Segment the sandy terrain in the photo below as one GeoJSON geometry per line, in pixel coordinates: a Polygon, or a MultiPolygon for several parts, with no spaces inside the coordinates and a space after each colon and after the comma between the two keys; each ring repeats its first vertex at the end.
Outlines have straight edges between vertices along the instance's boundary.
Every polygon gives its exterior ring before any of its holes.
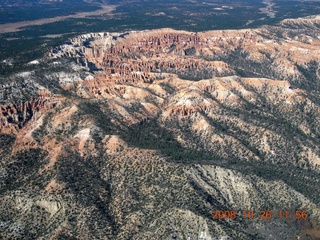
{"type": "Polygon", "coordinates": [[[84,18],[90,16],[97,16],[105,14],[110,14],[114,10],[116,6],[112,5],[104,5],[103,4],[102,9],[96,11],[90,12],[83,12],[75,14],[65,16],[61,16],[50,18],[39,19],[30,21],[26,21],[18,22],[14,23],[0,24],[0,34],[2,33],[15,32],[23,30],[21,28],[34,25],[41,25],[45,24],[64,20],[70,18],[84,18]]]}

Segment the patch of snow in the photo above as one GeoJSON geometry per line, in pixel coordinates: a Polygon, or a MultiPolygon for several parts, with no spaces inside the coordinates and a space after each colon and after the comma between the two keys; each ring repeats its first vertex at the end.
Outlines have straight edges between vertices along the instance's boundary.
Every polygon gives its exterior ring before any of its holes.
{"type": "Polygon", "coordinates": [[[292,93],[293,92],[292,88],[291,90],[289,85],[288,87],[284,89],[284,92],[287,93],[292,93]]]}
{"type": "Polygon", "coordinates": [[[23,77],[27,77],[31,75],[31,72],[22,72],[15,75],[18,75],[16,76],[23,77]]]}
{"type": "Polygon", "coordinates": [[[89,75],[85,77],[85,80],[93,80],[95,78],[91,75],[89,75]]]}
{"type": "Polygon", "coordinates": [[[79,133],[74,136],[83,140],[87,140],[90,136],[90,128],[85,128],[87,129],[84,129],[78,132],[79,133]]]}
{"type": "Polygon", "coordinates": [[[28,65],[36,65],[40,63],[38,60],[34,60],[30,62],[29,61],[28,65]]]}
{"type": "Polygon", "coordinates": [[[6,59],[1,62],[10,66],[12,66],[13,65],[12,60],[6,59]]]}

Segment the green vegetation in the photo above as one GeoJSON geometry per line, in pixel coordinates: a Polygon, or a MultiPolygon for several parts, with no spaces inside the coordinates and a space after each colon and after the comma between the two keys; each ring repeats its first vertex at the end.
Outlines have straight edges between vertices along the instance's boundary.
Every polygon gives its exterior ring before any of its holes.
{"type": "MultiPolygon", "coordinates": [[[[160,114],[146,113],[142,103],[135,99],[117,98],[117,103],[139,123],[131,125],[120,112],[110,111],[113,100],[96,98],[84,99],[62,89],[53,73],[67,73],[84,74],[71,69],[68,62],[54,65],[52,59],[35,66],[26,65],[29,61],[39,58],[53,46],[62,43],[69,34],[56,39],[42,38],[44,34],[73,31],[77,34],[92,31],[110,30],[119,31],[160,27],[170,27],[191,30],[203,30],[215,28],[240,27],[250,18],[258,18],[262,15],[252,10],[262,6],[254,0],[243,1],[245,7],[235,4],[233,9],[224,9],[229,15],[221,17],[224,21],[213,23],[219,17],[211,13],[215,10],[205,3],[179,1],[172,4],[161,0],[157,2],[134,2],[130,5],[120,5],[112,19],[84,19],[80,25],[78,19],[71,19],[66,21],[28,28],[18,33],[4,34],[0,42],[0,59],[12,58],[13,66],[0,62],[0,83],[9,83],[14,80],[24,86],[23,80],[10,78],[14,72],[33,70],[32,80],[53,92],[65,95],[69,99],[42,115],[43,124],[31,133],[40,147],[54,145],[48,153],[38,148],[15,152],[11,151],[16,139],[12,135],[0,134],[0,239],[48,239],[56,235],[56,239],[103,239],[147,239],[155,232],[158,239],[198,239],[199,223],[207,225],[210,232],[225,231],[234,239],[263,239],[263,233],[250,233],[252,226],[243,220],[212,222],[211,213],[213,209],[228,209],[243,205],[237,200],[247,198],[247,205],[274,210],[287,203],[292,207],[311,206],[304,197],[319,206],[320,202],[320,175],[318,167],[311,164],[312,155],[316,157],[320,144],[320,80],[318,76],[319,63],[315,61],[296,66],[302,75],[301,79],[289,79],[292,88],[298,87],[306,90],[306,97],[312,102],[303,101],[287,105],[275,94],[277,102],[269,99],[270,90],[267,84],[259,90],[247,84],[239,76],[236,80],[245,90],[255,93],[255,99],[249,101],[237,88],[229,91],[238,98],[235,105],[216,97],[213,90],[199,92],[199,100],[213,101],[212,106],[197,110],[197,114],[175,113],[166,118],[160,114]],[[90,128],[90,135],[82,151],[78,151],[79,140],[73,136],[84,128],[90,128]],[[109,139],[107,135],[116,135],[127,144],[116,145],[113,150],[102,139],[109,139]],[[64,117],[65,110],[75,106],[79,109],[67,120],[52,122],[57,115],[64,117]],[[265,191],[275,186],[284,191],[269,197],[265,191]],[[247,18],[236,19],[245,12],[247,18]],[[52,160],[53,165],[48,166],[48,160],[52,160]],[[190,18],[191,8],[195,16],[190,18]],[[11,37],[19,37],[15,40],[7,40],[11,37]],[[202,128],[203,123],[209,126],[202,128]]],[[[266,57],[263,63],[248,60],[249,53],[239,48],[221,57],[206,60],[224,60],[242,77],[266,77],[279,80],[281,74],[272,69],[274,59],[266,52],[259,52],[266,57]]],[[[198,71],[190,68],[179,72],[174,69],[160,69],[164,72],[173,72],[186,79],[197,80],[212,77],[215,73],[206,69],[198,71]]],[[[162,105],[151,97],[143,100],[159,107],[174,105],[176,89],[169,83],[159,83],[167,94],[162,105]]],[[[260,224],[262,231],[277,229],[277,220],[260,224]]],[[[280,229],[295,229],[295,224],[282,222],[280,229]]],[[[195,56],[195,48],[185,49],[185,55],[195,56]]],[[[293,2],[292,9],[310,4],[293,2]]],[[[154,90],[147,89],[153,96],[157,95],[154,90]]],[[[192,95],[193,100],[197,101],[198,95],[192,95]]],[[[281,232],[283,240],[287,233],[281,232]]],[[[26,86],[27,91],[32,90],[30,86],[26,86]]]]}
{"type": "Polygon", "coordinates": [[[34,175],[35,172],[39,170],[41,166],[42,166],[46,163],[45,158],[46,154],[42,150],[38,149],[32,149],[27,151],[23,151],[18,153],[12,157],[10,163],[6,165],[6,171],[8,175],[4,180],[4,185],[1,189],[0,194],[4,194],[7,191],[20,188],[21,187],[29,182],[31,178],[37,178],[37,175],[34,175]]]}
{"type": "Polygon", "coordinates": [[[0,24],[24,21],[36,20],[37,19],[54,17],[58,16],[62,16],[74,14],[80,12],[87,12],[94,11],[100,9],[99,5],[76,0],[58,1],[50,1],[46,3],[43,0],[41,4],[37,1],[29,2],[31,1],[10,1],[10,5],[3,0],[1,0],[0,3],[1,7],[0,24]]]}
{"type": "MultiPolygon", "coordinates": [[[[237,0],[228,1],[225,5],[228,6],[222,10],[215,10],[214,7],[221,7],[219,2],[212,0],[204,3],[196,2],[174,1],[176,2],[158,1],[131,2],[129,5],[124,1],[111,1],[109,3],[118,5],[115,11],[113,17],[94,17],[83,19],[69,19],[62,21],[36,26],[31,26],[23,29],[19,32],[0,34],[0,75],[8,74],[23,70],[27,70],[32,68],[32,66],[26,66],[26,63],[42,57],[49,49],[62,43],[69,37],[73,35],[78,35],[83,33],[104,31],[115,32],[120,32],[130,30],[140,30],[162,28],[168,27],[175,29],[181,29],[195,32],[218,29],[239,29],[245,27],[256,27],[266,24],[275,24],[285,18],[301,17],[310,15],[317,14],[320,3],[315,1],[303,2],[290,1],[290,6],[287,5],[287,1],[277,1],[277,12],[276,17],[272,19],[267,17],[265,20],[258,20],[265,15],[258,9],[265,6],[260,2],[251,0],[241,1],[241,5],[237,0]],[[1,62],[5,60],[9,61],[13,58],[13,66],[1,62]],[[53,38],[45,36],[51,34],[63,35],[53,38]],[[254,22],[247,25],[249,20],[254,22]]],[[[69,14],[80,11],[92,11],[100,7],[81,1],[68,0],[68,1],[50,3],[51,7],[41,4],[35,5],[30,7],[30,12],[34,6],[35,10],[31,15],[23,6],[23,14],[19,7],[6,10],[5,14],[12,16],[10,17],[3,15],[2,21],[14,21],[31,19],[69,14]]],[[[187,54],[193,54],[193,49],[188,49],[187,54]]],[[[268,65],[260,67],[267,69],[268,65]]]]}

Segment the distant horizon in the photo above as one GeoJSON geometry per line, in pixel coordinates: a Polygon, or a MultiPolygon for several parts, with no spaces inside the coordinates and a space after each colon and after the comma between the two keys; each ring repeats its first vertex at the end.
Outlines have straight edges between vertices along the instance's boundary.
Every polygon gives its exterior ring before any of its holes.
{"type": "Polygon", "coordinates": [[[2,61],[12,59],[24,64],[41,57],[48,49],[61,44],[70,37],[92,32],[113,32],[136,31],[165,28],[171,28],[177,30],[184,30],[192,32],[198,32],[214,30],[224,30],[258,28],[264,25],[272,26],[278,24],[282,19],[305,17],[320,14],[320,2],[298,1],[280,0],[275,1],[265,0],[256,1],[250,0],[232,0],[222,3],[218,0],[198,1],[132,1],[128,0],[114,1],[86,1],[66,0],[62,2],[42,1],[42,5],[34,1],[32,5],[25,1],[15,1],[16,5],[10,7],[7,3],[13,2],[2,0],[0,10],[0,28],[0,74],[15,71],[13,66],[9,66],[2,61]]]}

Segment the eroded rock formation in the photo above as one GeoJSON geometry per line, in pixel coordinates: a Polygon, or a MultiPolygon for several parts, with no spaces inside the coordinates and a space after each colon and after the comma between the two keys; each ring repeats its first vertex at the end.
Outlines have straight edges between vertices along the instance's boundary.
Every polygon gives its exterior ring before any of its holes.
{"type": "Polygon", "coordinates": [[[169,29],[119,33],[93,33],[76,37],[49,53],[58,63],[62,57],[74,59],[76,71],[52,73],[50,80],[64,89],[65,98],[44,91],[39,99],[19,104],[0,105],[1,122],[0,132],[13,135],[1,135],[0,143],[7,147],[0,149],[1,164],[0,173],[0,238],[105,239],[208,239],[226,237],[238,239],[287,239],[298,237],[320,237],[317,225],[319,210],[320,119],[319,34],[319,18],[282,21],[279,26],[254,29],[194,33],[169,29]],[[213,220],[211,212],[215,210],[235,210],[240,216],[244,211],[270,209],[275,213],[281,210],[305,209],[310,217],[305,221],[275,217],[269,221],[242,218],[213,220]]]}
{"type": "Polygon", "coordinates": [[[54,108],[58,102],[51,101],[47,99],[39,98],[41,99],[32,99],[27,102],[23,102],[19,104],[14,104],[0,105],[0,132],[5,133],[17,133],[30,119],[36,118],[36,114],[40,115],[48,110],[54,108]]]}

